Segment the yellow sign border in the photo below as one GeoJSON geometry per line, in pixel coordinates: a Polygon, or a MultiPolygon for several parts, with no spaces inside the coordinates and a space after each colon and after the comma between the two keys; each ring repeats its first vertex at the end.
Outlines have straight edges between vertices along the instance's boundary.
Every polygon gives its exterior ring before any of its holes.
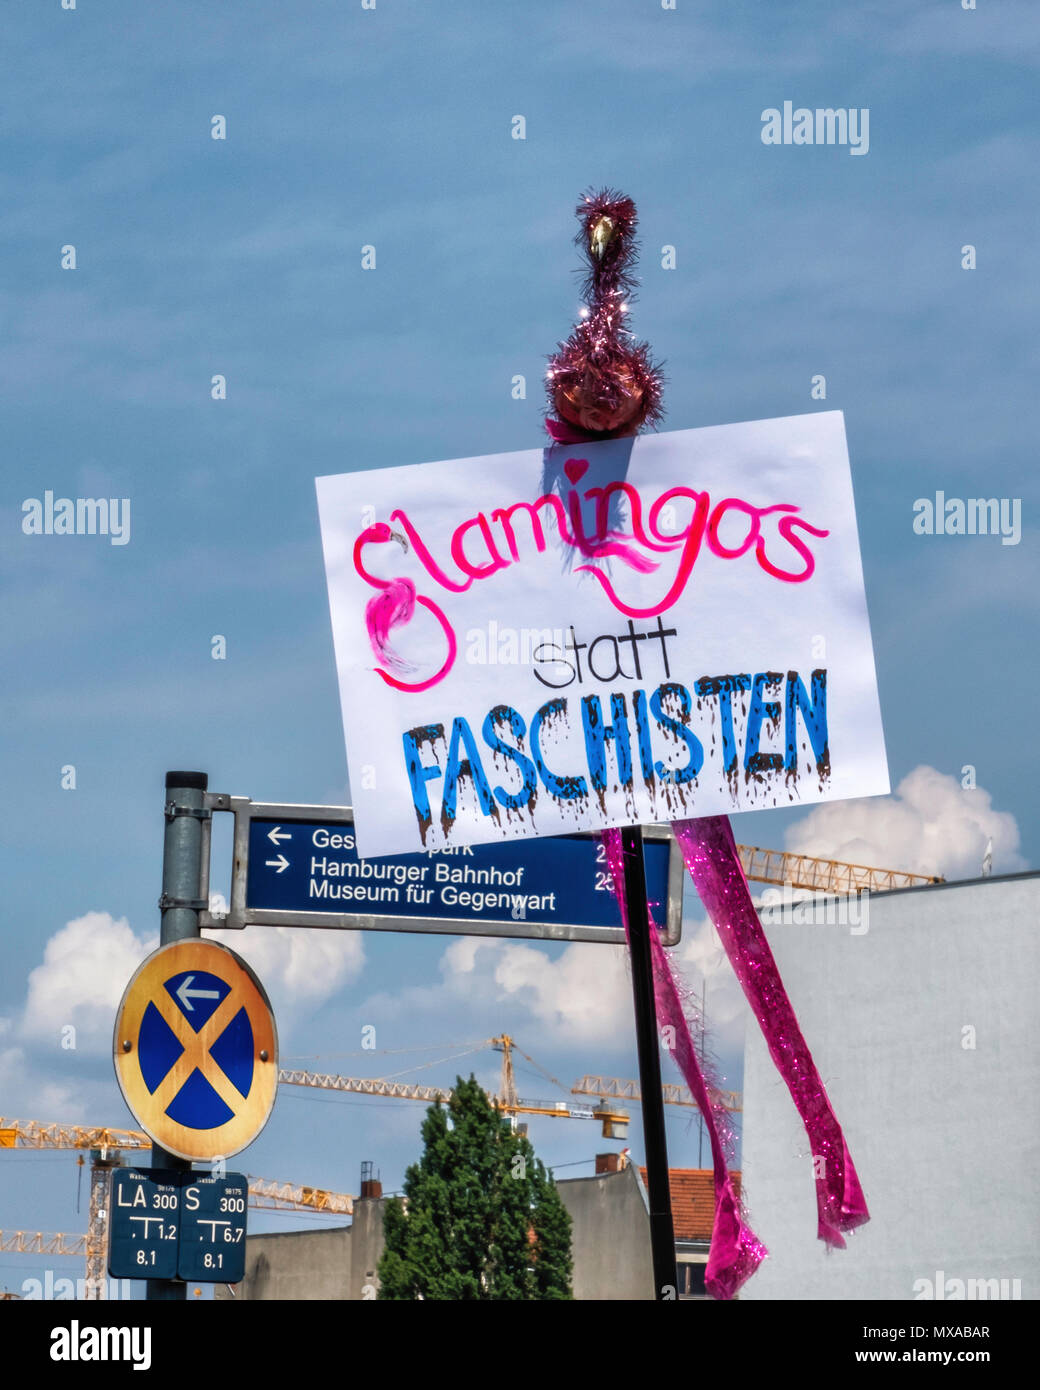
{"type": "Polygon", "coordinates": [[[114,1069],[123,1097],[142,1128],[157,1145],[175,1156],[192,1162],[232,1157],[248,1146],[264,1128],[273,1108],[278,1080],[277,1034],[271,1006],[262,985],[244,960],[222,944],[199,938],[170,943],[159,948],[142,963],[127,986],[117,1011],[113,1042],[114,1069]],[[164,1111],[197,1064],[235,1114],[226,1124],[207,1130],[195,1130],[172,1120],[164,1111]],[[149,1092],[141,1072],[138,1049],[141,1022],[148,1005],[154,1002],[186,1048],[153,1094],[149,1092]],[[249,1096],[244,1100],[209,1055],[208,1049],[243,1005],[247,1011],[254,1040],[254,1070],[249,1096]],[[208,972],[223,980],[232,989],[197,1035],[163,986],[166,980],[184,971],[208,972]],[[214,1074],[203,1068],[207,1058],[214,1074]]]}

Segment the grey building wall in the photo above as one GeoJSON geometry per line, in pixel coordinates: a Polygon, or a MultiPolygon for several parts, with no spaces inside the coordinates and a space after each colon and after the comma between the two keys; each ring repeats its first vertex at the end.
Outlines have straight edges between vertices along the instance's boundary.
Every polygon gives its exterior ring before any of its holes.
{"type": "Polygon", "coordinates": [[[772,1253],[740,1295],[748,1299],[919,1299],[928,1292],[957,1293],[947,1280],[1018,1279],[1023,1300],[1040,1297],[1036,1174],[1040,1152],[1040,1108],[1038,1104],[1037,951],[1040,916],[1040,877],[1033,873],[871,896],[866,931],[856,936],[845,926],[779,924],[765,928],[785,983],[855,1161],[873,1219],[848,1237],[848,1249],[830,1253],[816,1237],[816,1206],[808,1139],[754,1022],[749,1020],[745,1059],[743,1146],[744,1190],[753,1227],[772,1253]]]}
{"type": "Polygon", "coordinates": [[[357,1199],[354,1206],[353,1224],[349,1227],[247,1236],[245,1277],[232,1296],[225,1285],[216,1285],[215,1298],[246,1300],[307,1300],[311,1299],[358,1300],[374,1296],[379,1284],[375,1272],[383,1248],[382,1199],[357,1199]]]}
{"type": "Polygon", "coordinates": [[[346,1297],[352,1300],[360,1300],[374,1297],[379,1285],[376,1269],[384,1248],[383,1227],[383,1212],[385,1203],[381,1198],[355,1201],[350,1239],[351,1253],[350,1270],[346,1297]]]}
{"type": "Polygon", "coordinates": [[[245,1276],[232,1295],[225,1284],[215,1285],[215,1299],[266,1300],[345,1299],[349,1297],[351,1265],[350,1253],[351,1231],[348,1226],[318,1231],[275,1233],[247,1237],[245,1276]]]}
{"type": "Polygon", "coordinates": [[[573,1291],[576,1300],[652,1300],[654,1287],[650,1250],[649,1221],[645,1197],[635,1167],[630,1166],[620,1172],[557,1182],[557,1190],[572,1219],[572,1249],[574,1261],[573,1291]]]}
{"type": "MultiPolygon", "coordinates": [[[[373,1296],[379,1285],[375,1273],[383,1247],[383,1200],[356,1200],[352,1226],[316,1231],[247,1236],[245,1277],[233,1296],[241,1300],[284,1300],[307,1299],[358,1300],[373,1296]]],[[[645,1196],[634,1167],[621,1172],[559,1182],[557,1188],[572,1218],[572,1246],[574,1257],[574,1293],[576,1299],[652,1299],[653,1284],[649,1245],[649,1225],[645,1196]]],[[[225,1285],[217,1285],[215,1295],[219,1300],[232,1298],[225,1285]]]]}

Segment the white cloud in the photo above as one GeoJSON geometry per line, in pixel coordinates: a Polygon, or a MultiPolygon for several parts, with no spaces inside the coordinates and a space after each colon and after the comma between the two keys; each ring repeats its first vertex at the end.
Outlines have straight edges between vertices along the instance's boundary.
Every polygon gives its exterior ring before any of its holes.
{"type": "Polygon", "coordinates": [[[573,943],[554,961],[538,948],[505,941],[468,937],[452,944],[443,955],[440,965],[447,995],[460,998],[479,996],[483,999],[523,1007],[542,1025],[545,1042],[609,1043],[616,1040],[619,1028],[630,1022],[631,992],[624,949],[588,943],[573,943]]]}
{"type": "MultiPolygon", "coordinates": [[[[477,998],[525,1010],[540,1027],[540,1042],[547,1045],[615,1046],[619,1039],[631,1039],[633,1029],[631,979],[626,949],[581,943],[571,944],[555,961],[539,947],[467,936],[450,945],[441,958],[442,984],[425,990],[407,990],[405,1003],[409,1009],[438,1009],[477,998]]],[[[702,977],[707,980],[708,1054],[733,1058],[742,1048],[746,1004],[710,920],[685,923],[682,943],[668,954],[679,975],[680,994],[700,1009],[702,977]]]]}
{"type": "MultiPolygon", "coordinates": [[[[15,1047],[0,1050],[0,1085],[6,1090],[11,1081],[19,1075],[25,1060],[25,1054],[21,1048],[15,1047]]],[[[7,1103],[5,1099],[5,1108],[7,1103]]]]}
{"type": "Polygon", "coordinates": [[[981,788],[965,790],[957,779],[923,764],[907,775],[891,796],[823,803],[789,829],[784,840],[789,851],[876,867],[943,876],[950,880],[979,876],[988,838],[993,839],[993,872],[1011,872],[1026,866],[1018,852],[1019,832],[1014,815],[993,809],[991,795],[981,788]]]}
{"type": "Polygon", "coordinates": [[[115,1013],[126,985],[145,955],[157,944],[155,938],[136,937],[126,918],[116,920],[108,912],[92,911],[68,923],[46,943],[43,963],[29,974],[26,1002],[19,1031],[22,1038],[58,1045],[63,1028],[72,1025],[76,1030],[76,1048],[102,1052],[110,1047],[115,1013]]]}
{"type": "Polygon", "coordinates": [[[22,1047],[13,1047],[0,1051],[0,1090],[3,1114],[6,1119],[34,1119],[46,1122],[58,1119],[63,1122],[72,1123],[88,1120],[82,1086],[58,1083],[47,1079],[31,1062],[22,1047]]]}
{"type": "Polygon", "coordinates": [[[297,928],[256,926],[240,931],[219,931],[206,934],[245,958],[271,998],[276,1017],[293,1014],[305,1005],[310,1011],[359,976],[365,962],[361,932],[297,928]]]}
{"type": "MultiPolygon", "coordinates": [[[[116,1011],[129,980],[147,954],[158,946],[157,936],[137,936],[125,918],[115,919],[108,912],[92,911],[69,922],[46,943],[43,962],[30,973],[24,1010],[15,1032],[21,1041],[59,1047],[63,1028],[74,1026],[76,1050],[97,1053],[109,1051],[116,1011]]],[[[290,1016],[302,1006],[312,1010],[360,973],[364,958],[360,933],[258,927],[239,932],[208,932],[248,961],[271,997],[277,1014],[290,1016]]]]}

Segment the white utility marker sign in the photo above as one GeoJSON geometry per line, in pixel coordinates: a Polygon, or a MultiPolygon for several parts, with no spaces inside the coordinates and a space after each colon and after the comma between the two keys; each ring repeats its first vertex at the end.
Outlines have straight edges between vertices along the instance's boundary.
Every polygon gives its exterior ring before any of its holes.
{"type": "Polygon", "coordinates": [[[889,784],[842,414],[826,413],[320,478],[317,487],[358,844],[365,857],[798,804],[888,793],[889,784]]]}

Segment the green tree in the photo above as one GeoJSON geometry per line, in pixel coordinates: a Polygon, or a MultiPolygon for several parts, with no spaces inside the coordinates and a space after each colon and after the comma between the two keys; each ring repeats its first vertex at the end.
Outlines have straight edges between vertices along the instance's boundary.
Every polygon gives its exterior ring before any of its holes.
{"type": "Polygon", "coordinates": [[[572,1298],[571,1221],[551,1178],[524,1135],[515,1134],[472,1075],[468,1081],[458,1078],[449,1104],[430,1106],[422,1127],[424,1151],[418,1163],[408,1166],[402,1199],[388,1200],[384,1216],[385,1248],[378,1267],[381,1300],[524,1300],[572,1298]]]}

